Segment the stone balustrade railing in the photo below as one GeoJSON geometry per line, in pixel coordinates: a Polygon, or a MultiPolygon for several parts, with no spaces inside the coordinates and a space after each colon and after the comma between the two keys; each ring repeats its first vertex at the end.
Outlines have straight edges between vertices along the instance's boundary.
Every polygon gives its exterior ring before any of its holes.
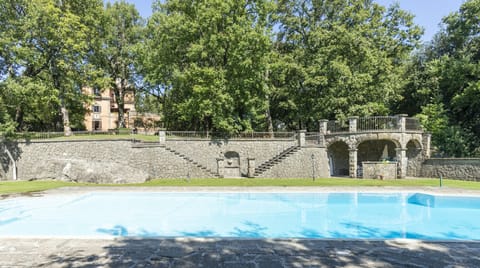
{"type": "Polygon", "coordinates": [[[409,131],[418,132],[423,130],[417,118],[408,117],[404,114],[393,116],[383,116],[361,117],[354,116],[348,118],[348,121],[337,121],[319,120],[319,131],[321,134],[342,133],[347,133],[351,132],[355,133],[362,132],[405,132],[409,131]]]}

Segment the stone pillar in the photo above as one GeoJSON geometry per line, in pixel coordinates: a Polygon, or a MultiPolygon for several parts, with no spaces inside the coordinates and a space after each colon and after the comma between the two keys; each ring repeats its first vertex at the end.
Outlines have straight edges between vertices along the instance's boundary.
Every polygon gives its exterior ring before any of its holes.
{"type": "Polygon", "coordinates": [[[306,144],[305,139],[306,134],[306,130],[299,130],[298,133],[298,146],[303,147],[305,147],[306,144]]]}
{"type": "Polygon", "coordinates": [[[407,149],[403,148],[396,148],[396,156],[398,163],[398,169],[399,169],[397,173],[399,178],[405,178],[407,173],[408,159],[406,156],[406,153],[407,149]]]}
{"type": "Polygon", "coordinates": [[[357,149],[350,149],[349,152],[349,176],[352,178],[356,178],[357,176],[357,149]]]}
{"type": "Polygon", "coordinates": [[[422,136],[422,140],[423,154],[424,158],[429,159],[431,156],[430,152],[431,150],[430,144],[431,142],[431,134],[429,133],[424,133],[422,136]]]}
{"type": "Polygon", "coordinates": [[[322,120],[319,120],[319,130],[318,145],[321,147],[325,147],[325,135],[327,134],[328,128],[328,120],[324,119],[320,119],[322,120]]]}
{"type": "Polygon", "coordinates": [[[255,158],[247,158],[248,164],[248,170],[247,177],[252,178],[254,177],[255,169],[255,158]]]}
{"type": "Polygon", "coordinates": [[[165,146],[166,144],[166,130],[164,129],[160,129],[159,132],[159,140],[160,146],[165,146]]]}
{"type": "Polygon", "coordinates": [[[328,124],[328,120],[324,119],[320,119],[322,120],[319,120],[319,134],[322,135],[326,135],[327,133],[328,124]]]}
{"type": "Polygon", "coordinates": [[[348,118],[349,122],[349,132],[357,132],[357,124],[359,117],[357,116],[353,116],[348,118]]]}
{"type": "Polygon", "coordinates": [[[217,172],[220,177],[223,177],[225,175],[225,171],[224,158],[219,158],[215,159],[217,160],[217,172]]]}
{"type": "Polygon", "coordinates": [[[405,132],[406,128],[406,118],[409,116],[406,114],[399,114],[397,115],[398,119],[398,128],[400,132],[405,132]]]}

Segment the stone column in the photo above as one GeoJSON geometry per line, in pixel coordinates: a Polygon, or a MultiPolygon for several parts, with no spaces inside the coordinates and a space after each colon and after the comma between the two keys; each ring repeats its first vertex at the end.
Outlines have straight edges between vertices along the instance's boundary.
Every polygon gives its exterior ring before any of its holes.
{"type": "Polygon", "coordinates": [[[428,159],[431,157],[430,152],[431,134],[429,133],[423,133],[422,137],[422,141],[423,153],[424,158],[428,159]]]}
{"type": "Polygon", "coordinates": [[[247,177],[252,178],[254,177],[255,169],[255,158],[247,158],[248,164],[248,170],[247,177]]]}
{"type": "Polygon", "coordinates": [[[327,134],[328,128],[328,120],[324,119],[320,119],[322,120],[319,120],[319,135],[318,139],[319,139],[318,143],[320,147],[325,147],[325,135],[327,134]]]}
{"type": "Polygon", "coordinates": [[[408,159],[406,156],[406,153],[407,149],[403,148],[396,148],[396,156],[398,163],[398,168],[399,170],[397,171],[399,179],[400,178],[405,178],[407,173],[408,159]]]}
{"type": "Polygon", "coordinates": [[[405,132],[406,128],[406,118],[409,116],[406,114],[399,114],[397,115],[398,119],[398,128],[400,132],[405,132]]]}
{"type": "Polygon", "coordinates": [[[160,146],[165,146],[166,144],[166,130],[164,129],[160,129],[159,132],[159,140],[160,146]]]}
{"type": "Polygon", "coordinates": [[[221,177],[223,178],[225,173],[225,169],[224,158],[219,158],[215,159],[217,160],[217,174],[221,177]]]}
{"type": "Polygon", "coordinates": [[[319,134],[322,135],[326,135],[327,133],[328,124],[328,120],[324,119],[320,119],[322,120],[319,120],[319,134]]]}
{"type": "Polygon", "coordinates": [[[298,133],[298,146],[303,147],[305,147],[306,143],[305,140],[306,130],[299,130],[298,133]]]}
{"type": "Polygon", "coordinates": [[[349,149],[349,174],[351,178],[356,178],[357,176],[357,149],[349,149]]]}
{"type": "Polygon", "coordinates": [[[353,116],[348,118],[349,122],[349,132],[357,132],[357,124],[359,117],[357,116],[353,116]]]}

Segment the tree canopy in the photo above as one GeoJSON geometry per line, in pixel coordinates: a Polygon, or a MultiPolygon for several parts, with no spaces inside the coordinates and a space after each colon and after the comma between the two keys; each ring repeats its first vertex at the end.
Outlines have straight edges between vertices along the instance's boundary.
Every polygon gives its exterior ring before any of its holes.
{"type": "Polygon", "coordinates": [[[119,112],[118,122],[122,127],[125,120],[123,105],[126,91],[136,93],[138,111],[160,113],[165,126],[174,130],[192,130],[234,133],[247,131],[316,130],[319,119],[343,119],[353,115],[362,116],[404,113],[419,117],[425,129],[433,133],[433,141],[441,154],[452,156],[480,156],[479,64],[480,56],[480,0],[466,0],[459,9],[442,20],[443,27],[430,43],[420,44],[422,29],[413,23],[413,16],[396,5],[384,7],[371,0],[201,0],[158,0],[154,3],[152,17],[142,19],[134,6],[123,1],[105,4],[102,0],[4,0],[0,2],[0,132],[63,130],[67,136],[72,129],[83,129],[85,110],[91,100],[82,90],[85,86],[113,90],[119,112]]]}
{"type": "Polygon", "coordinates": [[[408,68],[410,72],[404,92],[404,100],[399,104],[401,108],[412,114],[418,114],[427,130],[431,131],[433,135],[433,142],[438,148],[440,153],[446,156],[480,156],[480,112],[479,108],[480,93],[479,74],[480,46],[480,0],[471,0],[465,2],[458,11],[446,16],[443,20],[443,29],[437,33],[433,40],[412,56],[408,68]]]}

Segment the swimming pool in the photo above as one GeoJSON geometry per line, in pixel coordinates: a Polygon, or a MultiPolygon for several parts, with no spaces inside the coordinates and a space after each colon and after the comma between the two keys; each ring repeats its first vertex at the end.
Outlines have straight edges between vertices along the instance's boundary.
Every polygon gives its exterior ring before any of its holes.
{"type": "Polygon", "coordinates": [[[431,240],[480,240],[480,197],[463,197],[439,196],[421,193],[267,193],[145,192],[94,192],[85,194],[49,195],[38,197],[23,197],[0,200],[0,237],[111,237],[122,236],[145,237],[175,237],[179,236],[200,237],[278,238],[380,239],[409,238],[431,240]]]}

